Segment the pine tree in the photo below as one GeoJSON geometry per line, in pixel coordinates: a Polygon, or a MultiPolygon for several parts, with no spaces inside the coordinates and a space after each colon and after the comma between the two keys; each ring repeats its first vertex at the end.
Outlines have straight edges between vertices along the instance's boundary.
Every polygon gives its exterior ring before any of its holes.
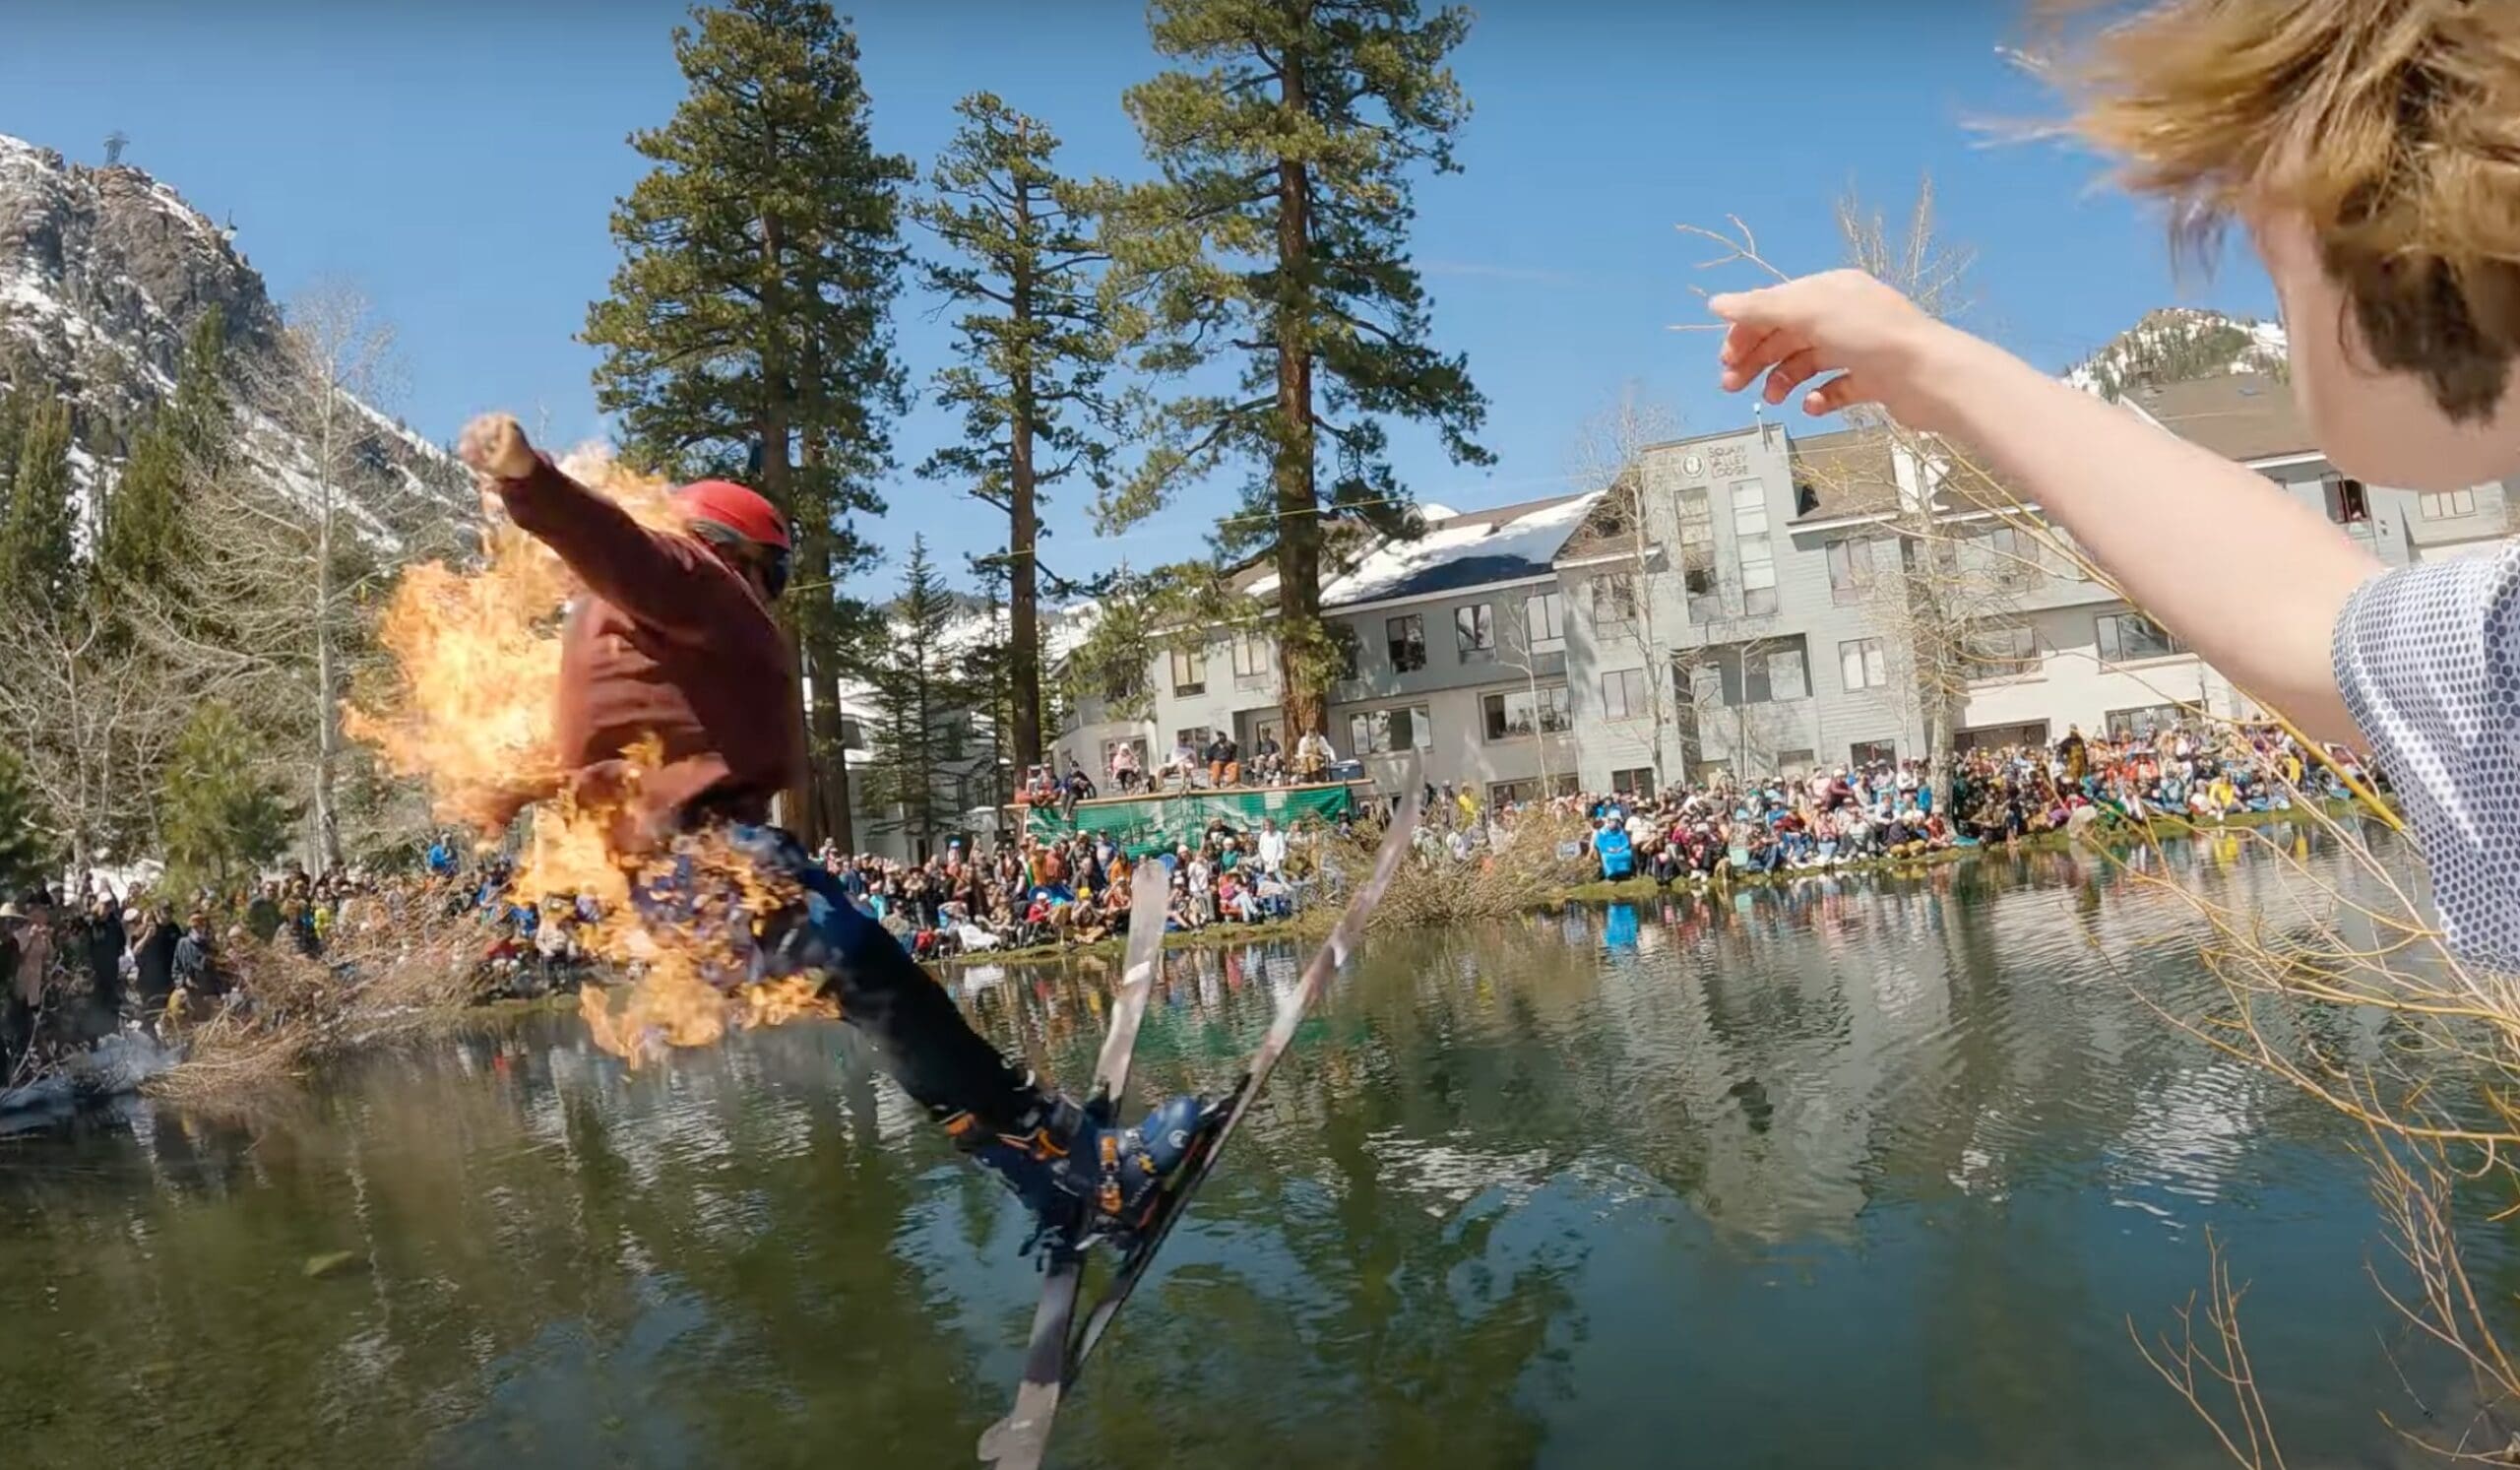
{"type": "Polygon", "coordinates": [[[945,638],[959,614],[958,603],[937,576],[921,537],[915,538],[904,569],[902,591],[885,608],[889,626],[865,671],[874,705],[863,798],[879,829],[904,831],[928,847],[957,824],[959,813],[948,784],[955,759],[950,724],[967,716],[967,696],[945,638]]]}
{"type": "Polygon", "coordinates": [[[195,322],[173,395],[138,430],[121,476],[106,501],[102,539],[97,559],[97,578],[109,597],[139,590],[171,592],[176,568],[193,554],[189,489],[225,471],[231,457],[233,428],[226,382],[223,315],[214,306],[195,322]]]}
{"type": "Polygon", "coordinates": [[[908,160],[873,149],[855,37],[822,0],[731,0],[673,32],[675,51],[689,91],[664,127],[633,136],[633,146],[658,165],[618,205],[610,226],[624,253],[607,299],[592,304],[584,337],[605,353],[596,373],[599,405],[617,415],[630,456],[668,473],[745,473],[797,523],[796,570],[788,607],[813,703],[812,753],[820,789],[796,793],[799,828],[850,844],[849,804],[840,737],[839,672],[863,616],[838,589],[873,559],[848,518],[882,511],[874,480],[892,466],[889,422],[908,406],[903,371],[893,360],[888,312],[899,286],[899,189],[914,176],[908,160]]]}
{"type": "Polygon", "coordinates": [[[58,607],[66,606],[78,590],[78,569],[74,563],[76,508],[72,499],[72,429],[68,406],[57,400],[34,403],[24,408],[24,432],[12,479],[6,520],[0,522],[0,604],[15,603],[22,607],[58,607]]]}
{"type": "Polygon", "coordinates": [[[16,753],[0,745],[0,896],[12,897],[49,874],[55,857],[37,798],[16,753]]]}
{"type": "Polygon", "coordinates": [[[182,891],[206,883],[221,888],[279,855],[286,847],[294,818],[276,782],[251,759],[254,743],[243,722],[222,702],[202,704],[175,740],[162,779],[158,814],[171,891],[182,891]]]}
{"type": "Polygon", "coordinates": [[[1154,0],[1149,14],[1156,50],[1184,65],[1129,90],[1124,100],[1163,182],[1136,194],[1105,227],[1118,263],[1141,288],[1133,327],[1154,333],[1144,364],[1159,371],[1187,371],[1225,351],[1241,354],[1236,393],[1186,397],[1164,411],[1162,445],[1104,509],[1120,525],[1153,512],[1183,482],[1233,457],[1255,466],[1241,512],[1221,526],[1217,545],[1227,556],[1271,553],[1279,570],[1278,626],[1289,729],[1312,729],[1338,662],[1318,616],[1324,511],[1404,535],[1417,523],[1386,457],[1388,417],[1431,424],[1456,463],[1486,464],[1493,458],[1472,439],[1486,411],[1462,358],[1429,347],[1428,302],[1407,249],[1416,168],[1454,171],[1453,142],[1469,107],[1444,60],[1468,32],[1469,12],[1451,6],[1423,16],[1414,0],[1154,0]]]}
{"type": "Polygon", "coordinates": [[[936,401],[963,413],[964,442],[938,450],[918,470],[923,477],[955,481],[1008,517],[1003,564],[1009,609],[1005,666],[1009,749],[1018,769],[1040,762],[1043,744],[1040,621],[1040,500],[1047,488],[1080,470],[1102,482],[1115,405],[1102,390],[1114,352],[1095,280],[1104,257],[1092,231],[1096,191],[1061,177],[1052,164],[1059,141],[1045,126],[986,93],[975,93],[957,104],[963,124],[934,166],[928,196],[911,211],[952,254],[923,268],[929,288],[967,310],[957,321],[957,363],[936,374],[936,401]]]}

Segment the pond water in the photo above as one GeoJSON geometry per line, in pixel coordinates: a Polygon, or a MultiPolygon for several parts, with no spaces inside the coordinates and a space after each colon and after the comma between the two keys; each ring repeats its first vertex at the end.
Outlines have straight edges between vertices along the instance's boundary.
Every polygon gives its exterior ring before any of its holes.
{"type": "MultiPolygon", "coordinates": [[[[2203,1005],[2193,920],[2174,897],[2092,859],[1983,859],[1912,879],[1859,879],[1377,938],[1333,991],[1064,1415],[1052,1462],[1070,1466],[2097,1466],[2220,1464],[2212,1438],[2131,1346],[2207,1280],[2209,1227],[2246,1281],[2249,1348],[2293,1465],[2427,1463],[2378,1418],[2461,1413],[2455,1373],[2411,1342],[2364,1273],[2385,1248],[2345,1123],[2168,1026],[2147,1004],[2203,1005]]],[[[574,1018],[546,1015],[368,1058],[247,1120],[141,1109],[0,1146],[0,1465],[27,1466],[958,1466],[1009,1398],[1036,1285],[1013,1205],[956,1159],[836,1024],[802,1024],[634,1072],[591,1050],[574,1018]]],[[[1226,1083],[1303,955],[1283,942],[1176,953],[1140,1044],[1140,1085],[1169,1090],[1226,1083]]],[[[1063,1078],[1088,1072],[1112,967],[1082,963],[955,977],[987,1030],[1063,1078]]],[[[2174,847],[2153,868],[2285,922],[2296,897],[2277,864],[2233,843],[2174,847]]],[[[2513,1256],[2499,1237],[2478,1243],[2479,1276],[2507,1286],[2513,1256]]]]}

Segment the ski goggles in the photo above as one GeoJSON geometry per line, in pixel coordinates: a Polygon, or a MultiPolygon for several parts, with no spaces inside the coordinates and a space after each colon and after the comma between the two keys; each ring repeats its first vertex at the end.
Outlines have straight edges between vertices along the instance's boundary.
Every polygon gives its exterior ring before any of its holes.
{"type": "Polygon", "coordinates": [[[716,544],[735,549],[759,570],[766,595],[772,601],[779,600],[788,586],[791,570],[791,554],[788,548],[751,541],[731,529],[711,521],[693,521],[690,527],[692,532],[716,544]]]}

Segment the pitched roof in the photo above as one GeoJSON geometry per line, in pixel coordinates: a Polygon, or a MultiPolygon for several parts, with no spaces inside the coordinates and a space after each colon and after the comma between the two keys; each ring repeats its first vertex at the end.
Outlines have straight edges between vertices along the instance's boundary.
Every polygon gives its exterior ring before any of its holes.
{"type": "Polygon", "coordinates": [[[1797,498],[1796,521],[1875,514],[1896,510],[1901,503],[1890,439],[1879,431],[1852,428],[1789,438],[1789,458],[1797,498]]]}
{"type": "MultiPolygon", "coordinates": [[[[1422,597],[1548,574],[1558,549],[1578,527],[1596,496],[1579,493],[1428,519],[1424,534],[1413,541],[1387,540],[1374,546],[1351,566],[1325,579],[1321,594],[1324,608],[1422,597]]],[[[1261,596],[1275,589],[1275,576],[1258,579],[1246,590],[1261,596]]]]}
{"type": "Polygon", "coordinates": [[[2243,462],[2316,451],[2316,447],[2296,409],[2292,391],[2283,382],[2260,373],[2221,375],[2135,389],[2124,400],[2176,435],[2225,457],[2243,462]]]}

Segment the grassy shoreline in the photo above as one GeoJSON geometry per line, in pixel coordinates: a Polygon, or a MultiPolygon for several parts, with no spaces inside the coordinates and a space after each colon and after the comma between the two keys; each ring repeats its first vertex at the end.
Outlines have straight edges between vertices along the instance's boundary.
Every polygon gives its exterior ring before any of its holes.
{"type": "MultiPolygon", "coordinates": [[[[1875,859],[1829,868],[1735,874],[1705,891],[1784,886],[1805,877],[1866,875],[1909,876],[1938,865],[1995,854],[2062,852],[2074,847],[2124,850],[2143,843],[2258,827],[2306,817],[2303,807],[2238,814],[2204,822],[2166,814],[2139,825],[2121,821],[2100,830],[2096,838],[2078,838],[2057,830],[2025,836],[2012,846],[1991,844],[1936,850],[1912,859],[1875,859]]],[[[1327,932],[1333,918],[1317,908],[1295,918],[1249,925],[1214,925],[1205,929],[1166,934],[1165,949],[1221,947],[1280,936],[1304,937],[1327,932]]],[[[1534,894],[1521,907],[1527,912],[1554,911],[1570,904],[1633,900],[1671,891],[1652,878],[1643,876],[1566,884],[1534,894]]],[[[939,970],[1014,962],[1025,963],[1076,957],[1116,957],[1124,950],[1124,937],[1114,936],[1077,946],[1036,945],[1020,949],[996,950],[927,962],[939,970]]],[[[2356,803],[2344,799],[2313,808],[2339,820],[2354,813],[2356,803]]]]}
{"type": "MultiPolygon", "coordinates": [[[[183,1062],[144,1084],[144,1090],[169,1101],[216,1106],[303,1074],[328,1059],[431,1031],[505,1024],[519,1018],[577,1009],[576,992],[462,1004],[443,1003],[444,991],[415,985],[385,987],[391,995],[364,994],[333,1011],[322,1026],[193,1039],[212,1043],[208,1056],[197,1044],[183,1062]]],[[[2120,822],[2082,838],[2054,831],[2025,837],[2015,844],[1943,849],[1906,860],[1878,859],[1823,869],[1738,874],[1703,888],[1684,884],[1683,891],[1730,893],[1756,887],[1783,887],[1807,876],[1916,876],[1934,866],[1996,854],[2062,852],[2074,847],[2122,851],[2146,842],[2252,828],[2318,814],[2341,819],[2357,813],[2350,799],[2305,810],[2247,812],[2203,823],[2167,815],[2142,825],[2120,822]]],[[[1436,919],[1400,913],[1386,916],[1405,926],[1561,910],[1569,905],[1641,900],[1672,890],[1647,876],[1610,881],[1535,881],[1501,904],[1492,896],[1436,919]]],[[[1277,938],[1312,938],[1327,933],[1337,915],[1323,906],[1292,918],[1166,934],[1166,950],[1220,948],[1277,938]]],[[[1118,962],[1126,940],[1116,935],[1087,944],[991,951],[929,962],[939,974],[989,965],[1077,960],[1118,962]]]]}

